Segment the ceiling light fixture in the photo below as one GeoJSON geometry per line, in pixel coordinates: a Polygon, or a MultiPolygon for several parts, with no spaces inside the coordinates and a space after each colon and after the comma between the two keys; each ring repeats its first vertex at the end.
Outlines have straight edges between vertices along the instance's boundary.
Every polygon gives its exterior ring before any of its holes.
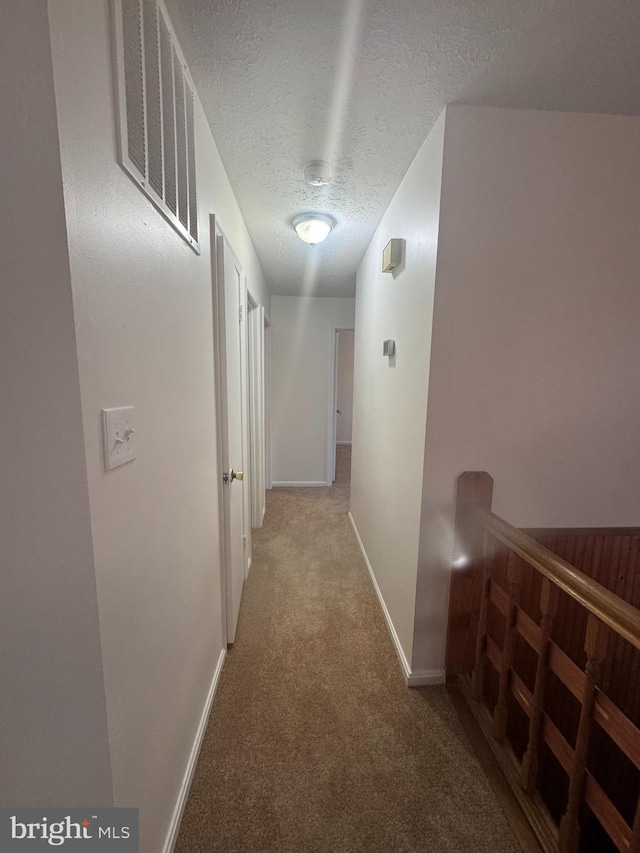
{"type": "Polygon", "coordinates": [[[309,213],[296,216],[292,221],[292,226],[301,240],[311,245],[317,245],[325,240],[335,225],[335,220],[326,214],[309,213]]]}

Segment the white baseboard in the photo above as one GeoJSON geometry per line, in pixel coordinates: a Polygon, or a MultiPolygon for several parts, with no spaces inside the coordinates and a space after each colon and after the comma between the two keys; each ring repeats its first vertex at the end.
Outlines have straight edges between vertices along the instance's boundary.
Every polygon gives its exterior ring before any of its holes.
{"type": "Polygon", "coordinates": [[[352,443],[352,441],[350,440],[348,441],[336,441],[336,444],[339,445],[351,445],[352,443]]]}
{"type": "Polygon", "coordinates": [[[265,505],[262,510],[261,521],[261,525],[264,524],[264,521],[266,513],[266,505],[265,505]]]}
{"type": "Polygon", "coordinates": [[[181,821],[196,767],[199,754],[211,709],[216,692],[226,656],[226,648],[223,648],[220,654],[195,737],[179,793],[178,798],[172,817],[162,853],[172,853],[177,841],[181,821]]]}
{"type": "Polygon", "coordinates": [[[408,686],[415,687],[437,685],[445,684],[446,678],[446,674],[444,669],[440,670],[436,670],[414,671],[408,676],[407,681],[408,686]]]}
{"type": "Polygon", "coordinates": [[[407,660],[378,584],[370,562],[351,512],[348,515],[367,568],[391,637],[407,686],[414,687],[441,684],[445,683],[445,670],[419,671],[413,672],[407,660]]]}
{"type": "Polygon", "coordinates": [[[327,483],[324,481],[278,481],[280,482],[273,481],[273,488],[286,487],[326,487],[327,483]]]}

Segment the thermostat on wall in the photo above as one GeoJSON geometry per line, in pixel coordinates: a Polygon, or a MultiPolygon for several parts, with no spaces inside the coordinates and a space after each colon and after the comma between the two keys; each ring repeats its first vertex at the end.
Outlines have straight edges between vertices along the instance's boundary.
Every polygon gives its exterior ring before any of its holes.
{"type": "Polygon", "coordinates": [[[405,240],[398,238],[392,238],[383,250],[383,255],[382,272],[393,272],[401,264],[402,260],[403,251],[405,240]]]}
{"type": "Polygon", "coordinates": [[[383,341],[383,355],[386,356],[393,357],[395,354],[395,341],[391,339],[383,341]]]}

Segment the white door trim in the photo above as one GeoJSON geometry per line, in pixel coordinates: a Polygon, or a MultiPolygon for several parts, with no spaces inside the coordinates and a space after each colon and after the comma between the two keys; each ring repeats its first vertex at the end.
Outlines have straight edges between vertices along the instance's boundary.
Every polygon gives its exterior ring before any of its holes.
{"type": "Polygon", "coordinates": [[[216,450],[217,460],[216,471],[218,507],[219,551],[222,639],[223,649],[228,643],[228,620],[227,611],[228,605],[227,580],[228,562],[227,558],[228,536],[225,511],[225,497],[223,483],[223,472],[226,455],[225,446],[227,442],[225,425],[226,419],[226,393],[223,393],[223,381],[226,389],[224,342],[221,335],[220,320],[223,303],[220,292],[219,284],[223,280],[219,266],[220,260],[217,248],[219,233],[215,215],[209,214],[210,232],[213,342],[214,384],[216,440],[216,450]]]}
{"type": "Polygon", "coordinates": [[[329,408],[327,424],[328,439],[326,457],[327,461],[326,476],[326,486],[332,486],[335,479],[336,449],[336,435],[337,427],[336,423],[337,393],[338,351],[338,332],[343,331],[355,331],[355,327],[331,327],[329,379],[329,408]]]}
{"type": "Polygon", "coordinates": [[[262,526],[265,502],[265,428],[264,405],[264,307],[258,304],[249,291],[248,296],[249,309],[248,314],[249,378],[250,449],[251,473],[251,528],[258,528],[262,526]]]}
{"type": "MultiPolygon", "coordinates": [[[[267,490],[273,488],[272,473],[271,440],[271,322],[265,312],[264,321],[264,334],[265,338],[264,343],[265,350],[264,377],[264,386],[265,400],[264,405],[265,427],[265,487],[267,490]]],[[[263,511],[263,518],[266,508],[266,495],[265,497],[265,507],[263,511]]]]}
{"type": "Polygon", "coordinates": [[[250,389],[248,323],[250,293],[247,277],[243,274],[241,278],[241,295],[242,317],[240,325],[241,359],[240,367],[241,379],[243,467],[244,474],[243,491],[243,505],[244,513],[243,526],[245,541],[244,559],[245,579],[249,575],[252,551],[251,516],[251,496],[253,472],[250,449],[250,389]]]}

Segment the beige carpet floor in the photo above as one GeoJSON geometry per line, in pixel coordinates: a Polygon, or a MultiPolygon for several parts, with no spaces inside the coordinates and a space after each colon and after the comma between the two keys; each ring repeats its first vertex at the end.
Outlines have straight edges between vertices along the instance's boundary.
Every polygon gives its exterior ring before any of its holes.
{"type": "Polygon", "coordinates": [[[411,851],[511,853],[520,850],[467,740],[444,687],[409,689],[405,686],[386,626],[348,519],[350,447],[341,446],[338,463],[338,479],[333,488],[279,489],[269,492],[265,525],[253,535],[253,567],[245,588],[236,643],[230,651],[216,697],[183,820],[175,853],[407,853],[411,851]]]}

